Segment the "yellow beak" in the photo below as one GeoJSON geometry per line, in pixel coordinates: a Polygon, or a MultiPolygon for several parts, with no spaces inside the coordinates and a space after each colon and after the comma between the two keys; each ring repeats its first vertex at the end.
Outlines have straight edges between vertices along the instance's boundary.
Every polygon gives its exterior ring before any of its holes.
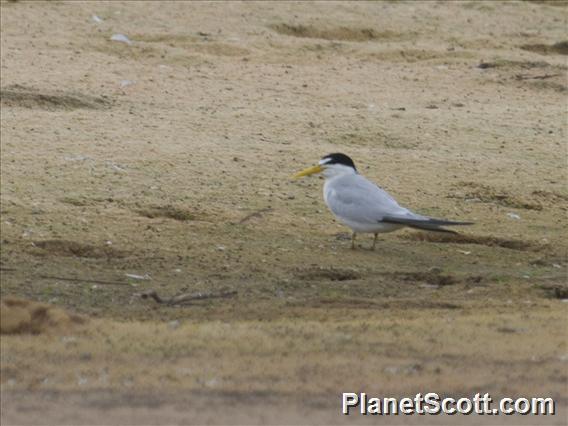
{"type": "Polygon", "coordinates": [[[314,174],[319,173],[323,171],[323,168],[319,165],[315,165],[317,166],[310,167],[295,174],[293,176],[294,179],[297,179],[301,177],[308,176],[314,174]]]}

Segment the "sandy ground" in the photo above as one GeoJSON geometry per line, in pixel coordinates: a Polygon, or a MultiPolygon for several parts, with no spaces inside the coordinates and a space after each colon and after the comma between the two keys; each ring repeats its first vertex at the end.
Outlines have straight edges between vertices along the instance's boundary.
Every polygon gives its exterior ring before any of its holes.
{"type": "Polygon", "coordinates": [[[448,396],[552,396],[563,411],[568,403],[566,273],[568,192],[566,188],[567,6],[555,2],[170,3],[169,2],[1,2],[1,268],[2,322],[1,355],[2,424],[566,424],[566,410],[552,417],[345,417],[340,414],[340,392],[354,391],[383,396],[405,396],[431,391],[448,396]],[[321,199],[321,178],[292,181],[289,175],[338,150],[352,156],[361,172],[391,192],[402,204],[424,214],[477,222],[455,239],[406,230],[382,237],[375,252],[368,250],[372,237],[361,236],[359,249],[351,252],[348,231],[334,220],[321,199]],[[163,298],[196,293],[226,296],[171,306],[140,296],[152,290],[163,298]],[[127,35],[132,44],[110,40],[115,33],[127,35]]]}

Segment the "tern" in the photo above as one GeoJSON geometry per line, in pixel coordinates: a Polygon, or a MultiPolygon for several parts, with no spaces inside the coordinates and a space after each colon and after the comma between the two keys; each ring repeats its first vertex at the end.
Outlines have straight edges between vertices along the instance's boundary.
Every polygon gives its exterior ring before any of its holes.
{"type": "Polygon", "coordinates": [[[333,153],[323,157],[317,165],[298,172],[292,177],[296,179],[322,172],[325,179],[323,190],[325,203],[337,219],[352,230],[351,248],[355,250],[355,241],[357,233],[374,233],[374,238],[372,247],[373,251],[376,245],[378,234],[390,232],[406,227],[430,231],[452,233],[456,235],[455,231],[443,228],[443,226],[464,225],[469,225],[473,222],[460,222],[433,218],[417,214],[399,205],[391,195],[358,173],[353,160],[347,155],[340,153],[333,153]]]}

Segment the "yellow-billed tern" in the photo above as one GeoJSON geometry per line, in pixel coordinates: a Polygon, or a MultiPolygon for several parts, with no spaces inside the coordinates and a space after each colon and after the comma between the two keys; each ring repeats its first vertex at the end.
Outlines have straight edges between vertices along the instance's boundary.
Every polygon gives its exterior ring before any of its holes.
{"type": "Polygon", "coordinates": [[[296,173],[293,177],[298,178],[322,172],[325,179],[323,193],[325,202],[331,211],[339,221],[353,230],[351,249],[355,249],[355,238],[357,233],[374,233],[374,239],[372,249],[375,249],[378,234],[394,231],[403,227],[408,227],[431,231],[452,233],[456,232],[441,227],[451,225],[468,225],[472,222],[459,222],[432,218],[417,214],[401,206],[385,191],[358,173],[354,163],[350,157],[341,153],[333,153],[323,157],[317,165],[296,173]]]}

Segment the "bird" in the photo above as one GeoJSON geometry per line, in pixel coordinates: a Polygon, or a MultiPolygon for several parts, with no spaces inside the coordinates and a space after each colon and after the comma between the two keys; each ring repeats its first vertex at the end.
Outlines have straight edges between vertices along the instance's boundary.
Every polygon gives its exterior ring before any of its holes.
{"type": "Polygon", "coordinates": [[[408,227],[428,231],[457,234],[458,233],[443,226],[466,225],[471,225],[473,222],[464,222],[433,218],[415,213],[408,209],[399,205],[395,199],[387,192],[363,176],[359,174],[353,161],[350,157],[342,153],[334,153],[323,156],[318,164],[303,170],[293,175],[294,179],[319,173],[323,174],[325,181],[323,188],[324,201],[335,217],[343,224],[352,229],[351,248],[355,250],[355,241],[358,233],[374,233],[374,238],[371,250],[375,250],[378,234],[392,232],[404,227],[408,227]]]}

